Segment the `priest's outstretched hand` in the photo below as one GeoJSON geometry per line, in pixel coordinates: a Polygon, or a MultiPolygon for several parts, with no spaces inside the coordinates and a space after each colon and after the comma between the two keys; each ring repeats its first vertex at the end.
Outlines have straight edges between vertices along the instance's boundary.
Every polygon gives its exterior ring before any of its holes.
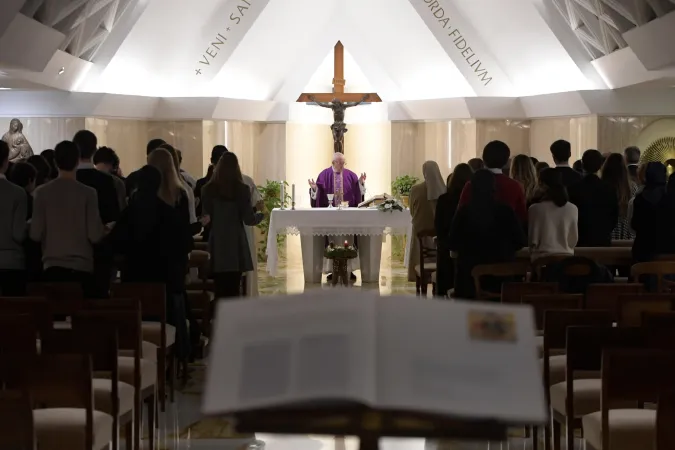
{"type": "Polygon", "coordinates": [[[362,184],[362,186],[365,182],[367,177],[366,173],[362,173],[359,179],[360,184],[362,184]]]}
{"type": "Polygon", "coordinates": [[[316,181],[315,183],[314,179],[309,179],[308,182],[312,190],[315,191],[317,188],[316,181]]]}

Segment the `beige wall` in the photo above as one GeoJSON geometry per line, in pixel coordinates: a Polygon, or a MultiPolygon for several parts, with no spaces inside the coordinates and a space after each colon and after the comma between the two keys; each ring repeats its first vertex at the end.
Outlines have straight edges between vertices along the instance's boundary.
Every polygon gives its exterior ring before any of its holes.
{"type": "Polygon", "coordinates": [[[622,152],[628,146],[640,144],[640,136],[650,125],[662,119],[673,119],[673,117],[653,116],[629,116],[625,117],[607,116],[602,116],[598,118],[598,149],[602,152],[622,152]]]}
{"type": "Polygon", "coordinates": [[[364,172],[368,175],[366,183],[368,191],[367,197],[391,192],[392,142],[391,137],[392,129],[390,121],[385,123],[361,124],[351,124],[345,136],[345,155],[348,168],[359,175],[364,172]]]}
{"type": "MultiPolygon", "coordinates": [[[[17,117],[23,123],[23,133],[36,155],[47,149],[53,149],[56,144],[64,140],[71,140],[77,131],[85,129],[85,118],[43,118],[17,117]]],[[[0,118],[0,137],[6,133],[9,129],[9,125],[12,118],[0,118]]]]}
{"type": "Polygon", "coordinates": [[[572,146],[572,160],[580,159],[584,151],[588,149],[596,149],[598,146],[598,116],[585,116],[583,117],[559,118],[537,119],[531,121],[531,139],[530,143],[531,155],[543,161],[553,164],[552,157],[550,153],[550,146],[555,140],[562,139],[569,141],[572,146]]]}
{"type": "Polygon", "coordinates": [[[438,163],[444,177],[450,173],[449,140],[450,142],[450,122],[393,122],[391,126],[391,180],[402,175],[413,175],[422,178],[422,164],[428,160],[433,160],[438,163]]]}
{"type": "Polygon", "coordinates": [[[146,164],[146,148],[148,140],[148,122],[144,121],[116,119],[85,118],[86,128],[96,134],[99,146],[108,146],[115,150],[120,159],[120,165],[124,174],[127,175],[142,166],[146,164]]]}
{"type": "Polygon", "coordinates": [[[482,152],[478,152],[477,141],[477,124],[475,120],[453,120],[451,123],[452,161],[452,168],[459,164],[468,162],[471,159],[480,156],[482,152]]]}
{"type": "Polygon", "coordinates": [[[148,139],[161,138],[174,147],[182,152],[183,158],[182,168],[195,177],[204,172],[206,168],[203,161],[203,125],[201,120],[192,120],[188,121],[149,121],[147,131],[148,139]]]}
{"type": "Polygon", "coordinates": [[[268,180],[280,180],[285,177],[286,167],[286,124],[278,123],[260,123],[230,121],[224,122],[228,148],[238,156],[242,172],[250,176],[259,184],[263,184],[268,180]]]}
{"type": "Polygon", "coordinates": [[[509,146],[512,156],[519,154],[530,154],[530,121],[516,121],[508,120],[476,120],[476,152],[478,156],[482,156],[482,151],[486,144],[494,140],[499,140],[504,142],[509,146]]]}

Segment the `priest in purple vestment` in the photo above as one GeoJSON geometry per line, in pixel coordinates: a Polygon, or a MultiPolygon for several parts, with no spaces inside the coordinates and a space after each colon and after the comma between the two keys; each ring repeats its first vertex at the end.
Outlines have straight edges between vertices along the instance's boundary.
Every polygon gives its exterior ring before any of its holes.
{"type": "Polygon", "coordinates": [[[334,194],[333,206],[337,206],[343,202],[348,202],[350,207],[357,207],[363,200],[366,190],[365,186],[366,174],[362,173],[360,177],[353,172],[345,168],[345,156],[341,153],[335,153],[333,157],[332,166],[322,171],[317,178],[315,183],[314,179],[309,179],[311,203],[311,206],[315,208],[324,208],[329,206],[328,194],[334,194]]]}

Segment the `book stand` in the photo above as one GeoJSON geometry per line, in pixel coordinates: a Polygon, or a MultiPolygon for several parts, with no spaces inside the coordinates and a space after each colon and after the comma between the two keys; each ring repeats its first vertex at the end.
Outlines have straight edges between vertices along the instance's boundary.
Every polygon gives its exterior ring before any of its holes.
{"type": "Polygon", "coordinates": [[[506,439],[508,425],[491,420],[481,420],[397,411],[378,411],[363,406],[339,407],[318,406],[313,408],[281,408],[234,413],[236,431],[242,433],[305,434],[347,436],[357,436],[360,440],[360,450],[378,450],[380,437],[409,437],[447,439],[467,439],[501,441],[506,439]]]}

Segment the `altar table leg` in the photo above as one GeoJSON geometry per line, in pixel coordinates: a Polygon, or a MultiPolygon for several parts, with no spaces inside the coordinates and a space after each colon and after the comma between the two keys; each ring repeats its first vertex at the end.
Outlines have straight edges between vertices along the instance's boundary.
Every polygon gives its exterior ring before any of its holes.
{"type": "Polygon", "coordinates": [[[359,439],[359,450],[379,450],[379,438],[371,436],[360,436],[359,439]]]}
{"type": "Polygon", "coordinates": [[[363,283],[378,283],[379,279],[382,247],[382,236],[376,235],[374,236],[359,236],[359,246],[361,275],[363,283]]]}
{"type": "Polygon", "coordinates": [[[301,235],[301,242],[303,266],[305,282],[307,284],[321,284],[321,279],[323,266],[324,242],[324,236],[309,236],[301,235]]]}

